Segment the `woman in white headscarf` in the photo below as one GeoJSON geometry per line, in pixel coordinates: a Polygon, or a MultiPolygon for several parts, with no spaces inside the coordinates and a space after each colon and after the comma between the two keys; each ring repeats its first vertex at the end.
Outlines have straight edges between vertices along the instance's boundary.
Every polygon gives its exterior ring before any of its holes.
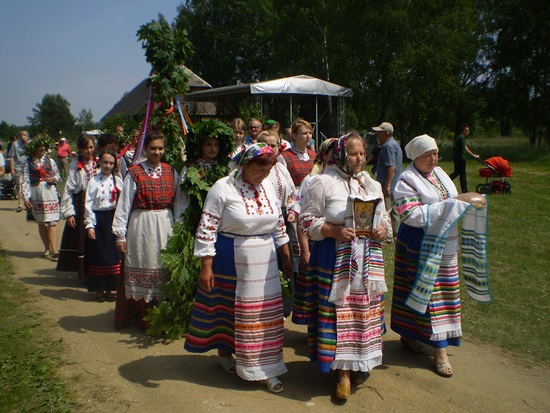
{"type": "Polygon", "coordinates": [[[365,373],[382,363],[382,325],[381,300],[386,289],[381,242],[392,229],[385,211],[381,186],[363,170],[365,163],[365,146],[360,135],[354,132],[339,138],[333,150],[332,160],[323,173],[313,177],[302,199],[299,223],[300,228],[312,242],[311,253],[305,281],[306,295],[306,311],[310,357],[322,372],[338,371],[336,394],[337,399],[347,399],[351,393],[351,383],[360,384],[366,377],[365,373]],[[369,235],[359,236],[359,228],[354,219],[354,200],[377,202],[372,212],[369,235]]]}
{"type": "Polygon", "coordinates": [[[460,287],[457,254],[459,246],[457,221],[464,216],[463,229],[469,228],[465,235],[477,244],[479,251],[470,251],[472,268],[464,268],[465,272],[475,273],[467,284],[471,296],[480,301],[489,301],[488,286],[482,274],[486,268],[484,259],[485,249],[486,202],[483,196],[472,193],[458,194],[457,189],[447,174],[438,165],[438,148],[434,139],[427,135],[416,136],[406,145],[405,150],[412,163],[401,175],[394,190],[394,200],[402,222],[397,237],[395,260],[395,271],[391,317],[391,328],[400,335],[401,345],[414,353],[423,353],[425,349],[421,342],[434,348],[434,360],[437,374],[449,378],[453,373],[446,350],[447,346],[458,346],[462,335],[461,318],[460,287]]]}

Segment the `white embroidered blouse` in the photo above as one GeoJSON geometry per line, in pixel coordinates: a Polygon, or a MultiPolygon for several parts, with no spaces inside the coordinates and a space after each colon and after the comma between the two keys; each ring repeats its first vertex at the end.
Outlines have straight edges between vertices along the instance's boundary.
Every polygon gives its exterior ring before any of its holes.
{"type": "Polygon", "coordinates": [[[101,211],[112,210],[116,208],[118,199],[123,185],[123,182],[120,177],[114,175],[114,180],[112,174],[106,175],[100,173],[92,178],[88,183],[86,191],[84,221],[87,229],[95,227],[96,223],[95,211],[101,211]]]}
{"type": "Polygon", "coordinates": [[[276,162],[267,178],[267,179],[273,186],[276,192],[280,207],[284,207],[291,208],[295,201],[296,197],[296,189],[292,180],[292,178],[286,167],[279,162],[276,162]]]}
{"type": "Polygon", "coordinates": [[[199,257],[216,255],[215,246],[218,233],[231,237],[272,234],[274,239],[276,248],[283,246],[289,241],[281,211],[273,186],[266,180],[256,186],[243,182],[240,178],[234,179],[235,171],[229,176],[218,180],[211,188],[206,199],[195,238],[194,251],[195,256],[199,257]]]}
{"type": "Polygon", "coordinates": [[[99,170],[95,168],[95,162],[93,159],[83,165],[85,166],[81,169],[77,166],[78,158],[74,158],[69,165],[67,173],[67,178],[61,199],[60,210],[61,208],[61,218],[66,219],[75,215],[75,211],[73,201],[73,195],[74,195],[86,190],[89,179],[97,174],[99,170]]]}

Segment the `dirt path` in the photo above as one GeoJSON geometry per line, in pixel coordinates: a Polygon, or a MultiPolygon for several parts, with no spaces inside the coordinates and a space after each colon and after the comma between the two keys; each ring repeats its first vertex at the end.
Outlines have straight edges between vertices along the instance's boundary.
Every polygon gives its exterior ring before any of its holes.
{"type": "Polygon", "coordinates": [[[16,278],[26,284],[38,297],[36,304],[52,322],[55,336],[59,336],[66,344],[68,363],[62,371],[79,391],[79,401],[84,412],[218,412],[365,412],[369,411],[394,412],[550,412],[550,374],[542,367],[511,358],[499,350],[487,345],[478,345],[465,339],[461,348],[453,348],[448,352],[456,374],[450,379],[441,378],[433,371],[431,354],[419,356],[403,351],[393,331],[385,336],[384,365],[374,370],[366,383],[354,390],[350,399],[343,404],[330,398],[335,386],[335,376],[318,373],[314,365],[308,361],[305,328],[295,326],[287,320],[285,335],[285,359],[289,371],[282,379],[286,390],[280,395],[272,395],[259,385],[242,381],[236,377],[223,374],[217,365],[214,352],[203,355],[190,355],[182,349],[183,342],[166,342],[146,337],[134,327],[115,332],[112,327],[114,303],[96,303],[92,293],[88,293],[74,273],[55,273],[55,263],[40,256],[42,249],[35,223],[25,221],[24,213],[16,214],[14,201],[0,201],[0,216],[3,247],[12,260],[16,278]]]}

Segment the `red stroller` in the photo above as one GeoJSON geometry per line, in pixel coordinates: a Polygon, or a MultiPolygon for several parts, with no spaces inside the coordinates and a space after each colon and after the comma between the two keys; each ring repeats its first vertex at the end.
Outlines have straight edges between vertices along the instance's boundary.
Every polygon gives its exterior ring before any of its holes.
{"type": "Polygon", "coordinates": [[[485,184],[479,184],[476,188],[476,192],[483,194],[511,194],[511,184],[507,181],[506,177],[510,177],[512,174],[512,167],[508,166],[508,161],[500,157],[492,157],[483,161],[478,158],[475,159],[486,167],[478,169],[480,176],[486,178],[485,184]]]}

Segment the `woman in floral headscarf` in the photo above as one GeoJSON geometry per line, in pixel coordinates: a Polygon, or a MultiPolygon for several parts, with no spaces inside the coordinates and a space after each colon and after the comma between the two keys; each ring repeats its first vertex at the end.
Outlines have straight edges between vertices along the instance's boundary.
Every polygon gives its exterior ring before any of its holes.
{"type": "Polygon", "coordinates": [[[273,186],[265,180],[276,161],[276,155],[267,144],[259,143],[248,146],[235,160],[238,166],[230,175],[217,181],[210,190],[206,199],[195,238],[195,256],[201,257],[201,270],[198,281],[198,290],[184,348],[189,352],[202,353],[217,348],[220,364],[226,373],[235,374],[248,381],[260,381],[270,392],[279,393],[284,389],[277,377],[287,371],[283,358],[283,312],[281,286],[278,273],[276,251],[282,259],[283,274],[288,278],[292,273],[286,232],[282,215],[273,186]]]}
{"type": "Polygon", "coordinates": [[[351,394],[351,383],[360,383],[365,380],[365,373],[382,363],[382,350],[381,295],[386,291],[381,242],[392,229],[384,208],[382,187],[363,170],[365,163],[365,146],[360,135],[353,132],[339,138],[335,146],[331,161],[322,174],[314,176],[301,201],[299,228],[313,241],[306,279],[306,302],[310,358],[322,372],[338,371],[336,398],[345,399],[351,394]],[[360,237],[356,233],[354,214],[354,202],[372,201],[375,205],[370,234],[360,237]]]}

